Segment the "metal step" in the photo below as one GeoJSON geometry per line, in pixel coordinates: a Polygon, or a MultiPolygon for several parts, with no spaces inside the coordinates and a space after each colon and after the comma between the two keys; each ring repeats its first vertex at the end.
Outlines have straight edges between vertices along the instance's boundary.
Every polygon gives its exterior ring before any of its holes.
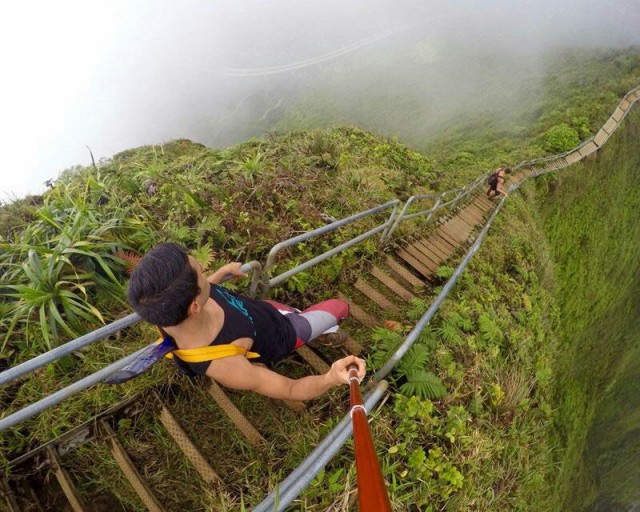
{"type": "Polygon", "coordinates": [[[120,442],[116,434],[106,420],[101,420],[101,427],[103,431],[111,441],[111,452],[114,458],[137,494],[150,512],[165,512],[159,501],[154,495],[146,482],[135,467],[133,463],[120,442]]]}
{"type": "Polygon", "coordinates": [[[350,307],[350,315],[359,322],[366,327],[372,328],[378,325],[378,321],[372,316],[348,298],[342,293],[338,293],[338,297],[348,303],[350,307]]]}
{"type": "Polygon", "coordinates": [[[474,226],[480,223],[484,220],[484,212],[481,212],[475,205],[471,204],[466,206],[466,207],[458,213],[463,218],[468,219],[468,221],[473,223],[474,226]]]}
{"type": "Polygon", "coordinates": [[[198,473],[206,483],[215,484],[223,482],[221,477],[217,474],[184,431],[167,406],[162,400],[159,395],[158,398],[162,404],[160,416],[160,420],[167,431],[182,451],[187,459],[191,462],[198,473]]]}
{"type": "Polygon", "coordinates": [[[424,266],[433,274],[437,273],[438,265],[429,258],[426,255],[423,251],[413,245],[409,245],[405,247],[406,252],[410,254],[414,258],[418,261],[424,266]]]}
{"type": "Polygon", "coordinates": [[[412,267],[426,278],[431,279],[435,273],[429,269],[408,252],[402,249],[397,251],[397,255],[412,267]]]}
{"type": "Polygon", "coordinates": [[[371,274],[383,284],[402,299],[407,302],[411,301],[415,297],[412,293],[384,272],[383,270],[376,266],[373,266],[371,270],[371,274]]]}
{"type": "Polygon", "coordinates": [[[473,228],[467,225],[468,224],[463,224],[459,219],[454,218],[442,227],[445,232],[454,240],[456,240],[458,246],[463,243],[467,240],[469,235],[473,228]]]}
{"type": "Polygon", "coordinates": [[[240,410],[236,407],[223,390],[213,379],[210,379],[210,384],[207,390],[210,395],[231,421],[252,445],[257,445],[266,441],[263,437],[240,410]]]}
{"type": "Polygon", "coordinates": [[[324,374],[329,371],[330,367],[324,360],[307,345],[301,345],[296,351],[315,371],[316,373],[320,375],[324,374]]]}
{"type": "Polygon", "coordinates": [[[74,512],[83,512],[88,510],[80,498],[71,479],[68,474],[62,466],[59,456],[55,448],[50,445],[47,450],[47,457],[55,474],[55,476],[69,504],[74,512]]]}
{"type": "Polygon", "coordinates": [[[451,246],[456,249],[458,249],[460,245],[460,243],[456,238],[452,237],[448,229],[443,224],[438,230],[438,235],[442,238],[451,246]]]}
{"type": "Polygon", "coordinates": [[[439,229],[439,231],[431,235],[432,236],[428,239],[433,241],[434,244],[438,245],[445,254],[448,254],[448,258],[457,251],[457,245],[455,245],[446,240],[441,234],[439,229]]]}
{"type": "Polygon", "coordinates": [[[440,261],[446,261],[454,251],[447,248],[446,251],[441,243],[440,244],[441,239],[432,235],[429,239],[424,239],[418,240],[422,245],[431,249],[436,256],[438,257],[440,261]]]}
{"type": "Polygon", "coordinates": [[[463,241],[467,239],[470,233],[472,232],[476,225],[475,223],[469,222],[459,216],[457,216],[451,220],[449,224],[456,230],[459,230],[460,234],[464,237],[463,241]]]}
{"type": "Polygon", "coordinates": [[[383,294],[361,278],[359,278],[354,285],[355,288],[361,292],[378,305],[385,311],[389,311],[396,314],[400,312],[398,306],[392,302],[383,294]]]}
{"type": "Polygon", "coordinates": [[[426,284],[413,274],[400,263],[390,256],[386,256],[385,261],[386,265],[396,274],[403,279],[412,286],[413,286],[414,290],[420,290],[425,288],[426,284]]]}
{"type": "Polygon", "coordinates": [[[437,251],[425,244],[420,240],[411,245],[421,252],[434,266],[437,269],[446,259],[441,256],[437,251]]]}

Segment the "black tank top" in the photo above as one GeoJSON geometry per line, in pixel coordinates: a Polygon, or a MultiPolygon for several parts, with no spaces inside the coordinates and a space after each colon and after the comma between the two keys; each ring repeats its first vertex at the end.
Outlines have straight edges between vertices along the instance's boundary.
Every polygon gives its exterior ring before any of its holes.
{"type": "MultiPolygon", "coordinates": [[[[224,323],[219,333],[209,345],[221,345],[228,344],[240,338],[249,338],[254,341],[250,351],[259,353],[261,358],[249,359],[250,362],[270,363],[281,359],[294,349],[296,342],[296,333],[290,321],[270,304],[241,295],[213,283],[210,288],[210,297],[224,310],[224,323]]],[[[211,361],[196,363],[187,363],[174,356],[175,362],[179,368],[189,373],[205,375],[211,361]]]]}

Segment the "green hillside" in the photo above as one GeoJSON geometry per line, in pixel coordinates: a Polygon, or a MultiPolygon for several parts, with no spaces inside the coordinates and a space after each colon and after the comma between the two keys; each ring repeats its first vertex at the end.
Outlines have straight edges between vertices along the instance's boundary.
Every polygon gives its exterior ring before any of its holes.
{"type": "MultiPolygon", "coordinates": [[[[511,195],[487,239],[441,310],[391,379],[391,394],[371,422],[392,499],[398,510],[463,511],[600,511],[637,500],[637,478],[640,342],[632,321],[638,317],[639,267],[638,106],[596,158],[536,182],[511,195]],[[433,373],[432,386],[406,385],[416,371],[433,373]]],[[[623,93],[640,83],[640,49],[623,50],[565,53],[547,65],[529,89],[512,98],[508,115],[494,116],[475,105],[471,112],[445,124],[421,125],[411,87],[401,104],[392,96],[373,97],[360,87],[362,103],[331,99],[351,126],[329,127],[340,116],[324,109],[328,97],[320,90],[289,106],[276,123],[281,133],[216,150],[185,140],[128,150],[98,164],[66,170],[50,192],[0,207],[0,368],[7,368],[130,312],[124,300],[128,264],[160,241],[182,242],[208,270],[232,260],[264,260],[269,249],[281,240],[392,199],[459,186],[494,166],[565,150],[592,135],[607,118],[623,93]],[[378,130],[388,120],[384,137],[364,130],[378,130]]],[[[169,508],[191,510],[238,510],[241,503],[254,505],[321,439],[344,410],[344,393],[336,392],[316,402],[304,418],[262,403],[249,393],[235,395],[272,436],[264,449],[252,448],[226,425],[216,409],[199,411],[194,420],[187,404],[176,405],[191,434],[203,443],[213,428],[211,460],[224,471],[227,491],[217,493],[201,486],[169,437],[148,418],[119,425],[160,498],[169,508]],[[159,445],[167,457],[152,458],[159,445]]],[[[0,447],[6,462],[153,384],[194,393],[194,384],[176,374],[169,364],[157,364],[149,373],[120,387],[97,386],[3,434],[0,447]]],[[[30,378],[0,390],[3,414],[13,411],[147,344],[157,334],[151,326],[139,325],[44,368],[30,378]]],[[[300,307],[332,295],[384,254],[371,239],[274,289],[274,296],[300,307]]],[[[142,510],[142,505],[108,458],[105,445],[93,442],[70,454],[71,471],[83,495],[125,510],[142,510]]],[[[377,329],[371,334],[351,325],[353,335],[366,347],[369,369],[379,368],[426,308],[457,264],[441,267],[426,299],[416,300],[400,315],[381,314],[396,323],[397,330],[377,329]]],[[[324,511],[348,501],[355,477],[350,448],[341,452],[302,495],[303,510],[324,511]]],[[[283,271],[373,226],[381,215],[299,247],[277,261],[275,271],[283,271]]],[[[305,369],[286,361],[276,369],[294,377],[305,369]]],[[[408,222],[397,234],[399,240],[426,226],[408,222]]],[[[388,54],[385,66],[397,66],[388,54]]]]}
{"type": "Polygon", "coordinates": [[[621,506],[640,500],[638,461],[640,445],[638,440],[640,407],[638,384],[640,377],[640,331],[637,324],[640,312],[640,147],[640,115],[636,109],[627,118],[623,126],[595,159],[579,165],[547,180],[539,195],[544,229],[548,236],[557,282],[557,300],[559,311],[558,334],[561,353],[558,357],[556,398],[558,405],[557,423],[561,446],[567,449],[560,473],[560,482],[566,482],[564,510],[585,511],[597,503],[621,506]]]}

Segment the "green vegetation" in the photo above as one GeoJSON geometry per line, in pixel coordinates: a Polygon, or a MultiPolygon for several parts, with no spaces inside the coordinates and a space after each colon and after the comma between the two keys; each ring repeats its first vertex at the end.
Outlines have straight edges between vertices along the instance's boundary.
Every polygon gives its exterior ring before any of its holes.
{"type": "MultiPolygon", "coordinates": [[[[219,152],[185,140],[126,151],[97,167],[77,168],[65,172],[54,188],[32,207],[26,202],[10,205],[6,211],[23,213],[7,225],[0,247],[0,285],[7,300],[1,303],[2,366],[9,367],[130,312],[123,298],[127,265],[158,242],[169,240],[183,243],[208,268],[214,269],[230,260],[265,260],[268,250],[279,240],[324,225],[330,217],[341,218],[406,194],[408,187],[430,192],[428,185],[432,165],[427,158],[393,141],[382,141],[358,129],[337,129],[327,132],[294,133],[264,141],[256,140],[219,152]]],[[[15,409],[141,347],[157,335],[151,327],[138,325],[106,343],[99,343],[47,367],[21,386],[1,390],[8,412],[15,409]]],[[[151,373],[126,386],[96,388],[25,424],[25,431],[13,431],[3,439],[3,451],[8,457],[46,440],[96,413],[95,404],[111,403],[134,394],[152,382],[164,381],[169,370],[162,364],[151,373]]],[[[377,251],[371,241],[337,257],[314,273],[301,273],[273,292],[284,300],[293,295],[300,306],[308,298],[331,294],[343,266],[356,270],[361,260],[377,251]]],[[[323,238],[319,244],[325,250],[386,219],[387,212],[323,238]]],[[[302,244],[276,263],[273,272],[278,273],[314,255],[317,246],[302,244]]]]}
{"type": "MultiPolygon", "coordinates": [[[[636,371],[640,352],[633,345],[634,298],[638,290],[638,204],[637,151],[630,142],[638,139],[637,119],[632,130],[623,126],[601,158],[512,194],[482,247],[429,327],[390,377],[391,392],[370,418],[394,506],[398,509],[440,511],[579,510],[596,500],[635,499],[623,477],[629,473],[638,450],[633,441],[639,407],[626,416],[626,404],[637,403],[636,371]],[[601,487],[597,489],[590,475],[596,466],[601,487]]],[[[640,83],[640,54],[633,49],[592,54],[572,52],[549,64],[549,73],[530,103],[498,120],[476,111],[439,134],[414,138],[414,145],[427,150],[428,157],[397,142],[355,128],[297,131],[214,151],[185,140],[126,151],[94,166],[66,171],[50,193],[0,207],[0,288],[7,300],[0,304],[3,343],[0,364],[8,367],[128,312],[122,298],[129,264],[155,244],[167,240],[183,243],[209,270],[231,260],[261,260],[275,242],[392,199],[457,187],[489,168],[558,150],[589,136],[605,121],[623,92],[640,83]]],[[[135,416],[117,424],[128,450],[166,506],[191,510],[235,509],[258,502],[337,422],[346,409],[344,389],[335,389],[301,415],[252,393],[229,393],[268,439],[265,446],[253,449],[233,428],[197,382],[175,374],[168,364],[158,364],[147,374],[122,386],[96,386],[2,436],[2,453],[8,459],[50,439],[141,390],[159,383],[181,424],[227,482],[224,492],[201,486],[193,470],[152,415],[158,404],[149,399],[135,416]]],[[[3,389],[0,399],[9,413],[146,344],[157,335],[150,326],[138,325],[41,370],[34,377],[3,389]]],[[[302,306],[346,288],[360,271],[383,256],[372,240],[298,275],[274,290],[276,298],[302,306]]],[[[82,493],[111,509],[142,510],[141,503],[119,474],[103,442],[91,442],[69,455],[70,470],[82,493]]],[[[389,328],[367,331],[350,320],[346,329],[366,347],[369,368],[380,368],[451,274],[459,255],[439,269],[434,285],[399,316],[377,311],[389,328]]],[[[352,499],[355,477],[351,449],[343,449],[301,496],[300,509],[314,511],[343,507],[352,499]]],[[[384,220],[385,213],[283,253],[273,271],[277,274],[384,220]]],[[[277,364],[276,370],[293,377],[308,371],[293,358],[277,364]]],[[[401,241],[426,227],[417,221],[396,232],[401,241]]],[[[305,109],[302,102],[281,124],[305,109]]]]}
{"type": "Polygon", "coordinates": [[[564,499],[563,511],[583,511],[596,504],[617,508],[640,499],[637,483],[640,478],[637,465],[640,446],[637,441],[639,405],[637,391],[640,334],[637,327],[640,259],[640,156],[637,145],[640,134],[640,117],[636,108],[596,158],[548,179],[541,187],[540,201],[543,220],[555,266],[558,285],[557,293],[560,318],[557,330],[562,351],[558,359],[556,399],[559,405],[556,425],[560,445],[567,449],[560,468],[559,489],[564,499]]]}
{"type": "MultiPolygon", "coordinates": [[[[402,364],[409,365],[415,359],[417,367],[433,372],[446,386],[447,396],[433,402],[415,397],[408,399],[396,394],[394,409],[380,412],[390,422],[384,445],[389,447],[386,459],[388,478],[395,484],[397,503],[416,502],[418,506],[438,510],[464,511],[472,506],[478,510],[557,510],[553,496],[548,493],[548,484],[553,478],[553,454],[545,426],[553,414],[552,397],[554,344],[549,342],[554,319],[550,297],[541,283],[550,277],[551,262],[545,258],[545,243],[541,231],[528,223],[532,214],[525,200],[514,196],[508,205],[506,214],[498,219],[494,229],[429,328],[421,337],[415,349],[426,353],[425,364],[415,354],[402,364]]],[[[396,387],[402,383],[406,367],[394,374],[396,387]]],[[[415,307],[414,314],[425,309],[415,307]]]]}
{"type": "Polygon", "coordinates": [[[576,130],[570,127],[567,124],[563,123],[552,127],[544,133],[542,137],[544,148],[547,151],[551,153],[561,153],[578,146],[580,142],[580,138],[576,130]]]}
{"type": "Polygon", "coordinates": [[[279,132],[323,128],[350,123],[383,135],[395,137],[428,155],[435,162],[436,178],[431,185],[438,191],[463,185],[488,169],[558,152],[545,142],[545,133],[555,126],[565,124],[583,140],[596,133],[613,110],[622,96],[640,82],[640,48],[600,50],[557,49],[544,58],[542,64],[530,69],[516,57],[476,54],[476,49],[468,48],[463,56],[452,56],[445,62],[424,60],[424,55],[433,50],[428,40],[417,42],[400,53],[396,51],[374,56],[375,67],[364,54],[347,68],[319,83],[285,111],[280,120],[270,128],[279,132]],[[446,89],[428,92],[441,81],[446,89]],[[380,80],[381,76],[402,78],[398,80],[380,80]],[[479,82],[468,83],[469,76],[476,78],[479,82]],[[376,77],[368,76],[374,68],[376,77]]]}

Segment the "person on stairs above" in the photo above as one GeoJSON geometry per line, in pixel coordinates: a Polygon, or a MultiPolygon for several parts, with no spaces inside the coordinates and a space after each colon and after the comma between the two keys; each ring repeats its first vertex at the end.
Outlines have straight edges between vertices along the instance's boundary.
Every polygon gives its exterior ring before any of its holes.
{"type": "Polygon", "coordinates": [[[500,195],[507,197],[508,194],[505,187],[506,178],[505,175],[511,173],[512,169],[509,167],[500,167],[489,176],[487,180],[489,187],[487,191],[487,197],[492,198],[496,197],[500,195]]]}
{"type": "Polygon", "coordinates": [[[276,302],[257,300],[238,294],[219,285],[226,276],[241,278],[247,276],[240,271],[241,263],[228,263],[206,278],[202,266],[179,245],[174,243],[163,243],[155,247],[142,258],[132,273],[128,289],[128,299],[134,310],[145,320],[159,327],[165,336],[165,342],[171,340],[177,349],[173,351],[174,362],[187,373],[206,375],[228,388],[254,391],[273,398],[296,400],[310,400],[322,394],[334,386],[348,383],[348,366],[356,363],[360,380],[365,377],[365,362],[352,355],[335,361],[326,374],[303,377],[296,380],[290,379],[260,365],[253,365],[250,361],[270,364],[283,358],[293,351],[328,330],[336,327],[340,321],[348,316],[349,307],[346,302],[336,299],[327,300],[300,312],[276,302]],[[190,356],[197,349],[208,346],[221,347],[226,355],[195,363],[190,356]]]}

